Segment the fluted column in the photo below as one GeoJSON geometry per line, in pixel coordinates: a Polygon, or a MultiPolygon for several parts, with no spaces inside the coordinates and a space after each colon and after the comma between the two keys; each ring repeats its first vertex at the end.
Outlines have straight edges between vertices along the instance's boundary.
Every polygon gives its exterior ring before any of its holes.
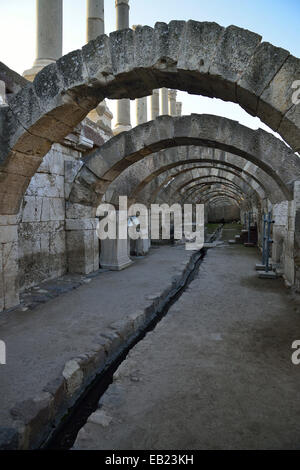
{"type": "Polygon", "coordinates": [[[29,80],[33,80],[36,74],[45,66],[55,61],[62,56],[63,24],[63,0],[36,0],[36,16],[37,20],[36,29],[36,59],[32,68],[25,71],[23,75],[29,80]]]}
{"type": "Polygon", "coordinates": [[[159,91],[160,90],[156,89],[154,90],[153,90],[151,98],[151,120],[152,120],[156,119],[159,115],[159,91]]]}
{"type": "Polygon", "coordinates": [[[182,102],[176,102],[176,114],[177,116],[181,116],[182,114],[182,102]]]}
{"type": "Polygon", "coordinates": [[[163,88],[160,90],[161,108],[161,115],[167,115],[169,114],[168,97],[168,90],[167,88],[163,88]]]}
{"type": "Polygon", "coordinates": [[[177,90],[169,90],[168,94],[169,104],[169,115],[174,117],[177,115],[176,108],[176,102],[177,90]]]}
{"type": "MultiPolygon", "coordinates": [[[[121,132],[126,131],[131,129],[130,112],[130,99],[122,99],[117,101],[117,107],[116,116],[117,120],[114,132],[115,135],[121,132]]],[[[116,12],[116,30],[120,30],[129,28],[129,0],[115,0],[116,12]]]]}
{"type": "Polygon", "coordinates": [[[87,0],[87,19],[86,17],[87,25],[86,32],[87,38],[87,42],[94,39],[100,35],[104,34],[105,29],[104,26],[104,0],[87,0]]]}

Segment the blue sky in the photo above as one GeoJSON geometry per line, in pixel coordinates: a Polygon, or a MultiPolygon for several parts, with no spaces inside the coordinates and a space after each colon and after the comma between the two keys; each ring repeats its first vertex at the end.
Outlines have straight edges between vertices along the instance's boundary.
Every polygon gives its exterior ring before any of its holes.
{"type": "MultiPolygon", "coordinates": [[[[253,31],[262,35],[264,40],[268,41],[275,45],[288,49],[293,55],[300,57],[300,43],[299,39],[300,25],[300,0],[130,0],[130,24],[145,24],[152,26],[158,21],[168,22],[174,19],[181,20],[215,21],[223,26],[233,24],[253,31]]],[[[35,0],[0,0],[0,60],[16,71],[21,73],[32,65],[35,57],[35,0]]],[[[266,128],[260,121],[248,115],[237,105],[207,98],[191,96],[185,93],[179,92],[177,98],[183,102],[183,114],[189,114],[193,112],[217,114],[237,120],[246,125],[253,128],[261,127],[266,128]]],[[[64,0],[64,42],[63,49],[64,53],[82,47],[85,41],[86,0],[64,0]]],[[[106,33],[112,32],[115,28],[115,0],[105,0],[105,19],[106,33]]],[[[132,123],[135,124],[134,102],[132,104],[132,123]]],[[[115,109],[115,103],[109,103],[113,113],[115,109]]]]}

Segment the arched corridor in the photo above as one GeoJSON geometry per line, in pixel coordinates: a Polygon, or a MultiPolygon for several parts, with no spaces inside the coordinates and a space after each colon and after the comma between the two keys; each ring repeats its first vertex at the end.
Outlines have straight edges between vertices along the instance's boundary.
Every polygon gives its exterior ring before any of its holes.
{"type": "Polygon", "coordinates": [[[129,0],[115,0],[117,30],[105,35],[104,1],[87,0],[85,46],[62,55],[63,0],[36,0],[37,12],[36,60],[21,76],[0,61],[0,392],[0,450],[51,449],[299,449],[300,427],[298,421],[300,406],[297,340],[300,346],[300,105],[295,99],[295,84],[300,83],[300,60],[287,50],[264,41],[260,35],[234,25],[224,27],[212,21],[175,21],[129,26],[129,0]],[[195,95],[237,104],[249,116],[258,117],[268,130],[247,128],[235,118],[204,113],[195,95]],[[185,100],[177,101],[177,92],[181,100],[183,93],[195,96],[194,110],[185,111],[185,100]],[[136,127],[132,127],[130,100],[136,103],[136,127]],[[114,119],[109,107],[113,100],[116,113],[114,119]]]}

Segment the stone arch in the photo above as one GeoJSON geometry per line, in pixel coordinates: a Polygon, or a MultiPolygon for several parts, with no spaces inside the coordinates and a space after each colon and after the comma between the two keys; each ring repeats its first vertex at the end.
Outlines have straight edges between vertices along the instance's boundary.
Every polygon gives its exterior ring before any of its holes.
{"type": "Polygon", "coordinates": [[[200,181],[202,184],[204,179],[206,181],[213,178],[219,180],[225,181],[233,185],[242,189],[245,194],[247,194],[254,191],[259,199],[259,194],[254,190],[250,184],[241,178],[233,172],[227,172],[223,170],[218,170],[218,175],[212,174],[205,174],[201,176],[195,176],[193,175],[191,179],[186,179],[180,182],[179,181],[175,188],[170,184],[174,181],[173,179],[166,189],[172,188],[170,190],[170,195],[169,199],[171,200],[176,199],[176,193],[179,199],[183,189],[187,189],[188,185],[195,184],[200,181]],[[230,178],[231,175],[234,175],[234,178],[230,178]]]}
{"type": "Polygon", "coordinates": [[[238,190],[233,188],[229,188],[226,184],[220,182],[212,185],[213,186],[207,185],[203,186],[197,185],[193,187],[191,192],[186,192],[183,196],[182,203],[186,203],[187,201],[192,202],[199,202],[200,197],[200,203],[202,198],[211,193],[220,193],[220,194],[224,193],[234,195],[239,199],[237,200],[244,200],[242,192],[238,191],[238,190]]]}
{"type": "Polygon", "coordinates": [[[293,200],[293,183],[300,178],[300,159],[285,144],[275,137],[260,129],[256,131],[247,128],[229,119],[211,115],[194,115],[177,117],[162,116],[151,122],[138,126],[130,131],[122,133],[110,140],[86,159],[73,184],[70,196],[70,202],[79,202],[78,193],[82,203],[82,194],[86,193],[87,203],[91,201],[95,204],[99,203],[110,183],[127,167],[153,153],[166,148],[187,145],[215,148],[238,155],[260,167],[275,180],[284,194],[286,200],[293,200]]]}
{"type": "MultiPolygon", "coordinates": [[[[170,191],[174,193],[175,192],[180,190],[181,188],[180,184],[183,182],[182,186],[186,184],[187,181],[190,182],[194,179],[198,178],[197,173],[204,170],[214,170],[214,171],[218,170],[218,174],[226,174],[228,179],[232,178],[237,179],[244,184],[251,188],[255,191],[256,190],[251,183],[252,183],[252,180],[249,181],[238,173],[231,169],[227,167],[217,166],[212,167],[205,164],[201,166],[194,166],[190,168],[182,169],[176,173],[173,173],[167,176],[164,181],[155,192],[154,197],[154,201],[159,192],[164,190],[165,186],[170,187],[170,191]]],[[[261,197],[265,197],[265,194],[261,187],[259,186],[261,197]]]]}
{"type": "MultiPolygon", "coordinates": [[[[294,151],[300,150],[300,113],[292,101],[292,83],[300,77],[300,61],[285,50],[261,41],[261,36],[235,26],[224,28],[215,23],[188,21],[173,21],[168,24],[158,22],[153,29],[147,26],[113,32],[109,37],[102,35],[82,48],[64,56],[38,73],[33,83],[27,85],[10,99],[8,108],[1,110],[2,143],[0,152],[1,174],[0,214],[17,214],[21,199],[34,173],[53,143],[61,140],[103,99],[137,98],[151,94],[153,89],[167,87],[239,103],[247,112],[258,117],[281,135],[294,151]]],[[[261,130],[256,144],[260,145],[263,135],[261,130]]],[[[174,137],[180,136],[175,132],[174,137]]]]}
{"type": "Polygon", "coordinates": [[[180,201],[182,197],[184,201],[188,195],[189,196],[193,194],[194,194],[194,190],[200,189],[201,192],[203,188],[209,187],[213,187],[216,185],[220,184],[226,186],[235,190],[241,194],[242,195],[246,193],[236,184],[228,180],[227,178],[223,177],[218,177],[211,180],[209,178],[205,177],[206,181],[202,181],[200,182],[195,180],[192,185],[188,187],[184,187],[182,191],[178,194],[178,196],[177,200],[180,201]]]}
{"type": "Polygon", "coordinates": [[[130,194],[132,198],[140,197],[140,193],[145,190],[146,185],[149,185],[147,192],[154,194],[157,189],[167,181],[162,173],[169,170],[171,175],[179,165],[186,167],[197,164],[207,164],[213,167],[219,168],[219,166],[232,169],[252,181],[257,188],[261,187],[263,191],[272,202],[276,202],[284,199],[285,197],[278,186],[267,173],[241,157],[226,153],[215,149],[205,148],[203,152],[196,147],[191,146],[189,147],[185,146],[162,151],[147,158],[145,166],[143,161],[135,163],[129,170],[133,169],[133,172],[126,170],[109,188],[116,187],[115,183],[124,190],[124,180],[126,180],[126,193],[130,194]],[[144,179],[136,185],[135,191],[127,191],[127,182],[134,180],[133,176],[136,166],[139,177],[143,175],[144,179]],[[148,166],[152,170],[152,174],[148,175],[148,166]]]}
{"type": "Polygon", "coordinates": [[[214,197],[223,196],[227,196],[225,197],[230,198],[236,201],[237,204],[240,205],[240,200],[237,195],[227,190],[224,190],[220,191],[213,191],[209,192],[209,191],[205,194],[202,195],[201,198],[196,201],[198,203],[202,203],[204,204],[214,197]]]}
{"type": "MultiPolygon", "coordinates": [[[[209,170],[212,177],[217,175],[212,174],[212,170],[218,174],[226,175],[228,180],[237,181],[248,187],[248,191],[252,190],[257,193],[257,197],[263,199],[267,197],[262,185],[255,177],[253,179],[243,172],[232,169],[229,165],[222,165],[222,163],[214,163],[213,167],[211,163],[204,163],[200,165],[201,159],[199,163],[187,164],[182,161],[178,161],[176,166],[172,166],[171,170],[166,169],[166,167],[162,167],[158,170],[149,174],[145,165],[143,174],[132,172],[125,172],[121,174],[122,179],[119,177],[110,185],[104,196],[106,202],[117,204],[119,195],[127,195],[130,201],[136,201],[148,204],[156,202],[156,200],[169,198],[170,202],[174,197],[176,191],[180,189],[180,185],[197,178],[199,174],[209,176],[209,170]],[[139,184],[137,178],[139,177],[143,178],[143,176],[147,175],[139,184]],[[141,187],[143,189],[137,190],[141,187]]],[[[272,192],[269,196],[272,197],[272,192]]]]}
{"type": "Polygon", "coordinates": [[[232,203],[239,207],[239,205],[237,201],[226,195],[218,195],[210,197],[207,202],[210,204],[221,204],[225,203],[229,204],[232,203]]]}
{"type": "Polygon", "coordinates": [[[155,199],[160,190],[171,181],[170,187],[175,184],[178,176],[180,177],[180,173],[191,172],[198,167],[214,168],[235,173],[241,178],[250,183],[255,190],[259,192],[261,198],[268,197],[271,201],[275,203],[285,197],[276,183],[262,170],[240,157],[220,151],[216,149],[207,148],[201,149],[197,147],[189,146],[171,148],[149,156],[146,159],[138,161],[123,171],[109,186],[104,196],[106,201],[111,202],[117,201],[119,194],[126,195],[132,200],[142,200],[145,204],[155,199]],[[153,194],[153,198],[149,196],[153,194]]]}

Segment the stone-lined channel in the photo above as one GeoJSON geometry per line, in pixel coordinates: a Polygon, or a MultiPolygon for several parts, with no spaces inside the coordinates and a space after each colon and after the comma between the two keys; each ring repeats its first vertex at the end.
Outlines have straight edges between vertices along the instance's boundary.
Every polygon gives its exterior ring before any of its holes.
{"type": "MultiPolygon", "coordinates": [[[[184,282],[172,295],[165,303],[156,314],[154,318],[143,331],[129,343],[108,368],[96,376],[92,383],[88,386],[74,406],[70,409],[68,415],[66,415],[59,426],[50,437],[47,442],[40,447],[49,450],[69,450],[73,445],[79,431],[84,425],[89,417],[97,408],[98,402],[109,386],[113,381],[113,375],[120,365],[126,358],[129,352],[137,343],[143,339],[148,332],[153,330],[163,317],[165,317],[171,307],[180,297],[194,279],[198,272],[202,261],[206,253],[206,249],[203,248],[198,252],[193,269],[189,273],[184,282]]],[[[219,237],[222,227],[221,225],[210,238],[211,243],[219,237]]]]}

